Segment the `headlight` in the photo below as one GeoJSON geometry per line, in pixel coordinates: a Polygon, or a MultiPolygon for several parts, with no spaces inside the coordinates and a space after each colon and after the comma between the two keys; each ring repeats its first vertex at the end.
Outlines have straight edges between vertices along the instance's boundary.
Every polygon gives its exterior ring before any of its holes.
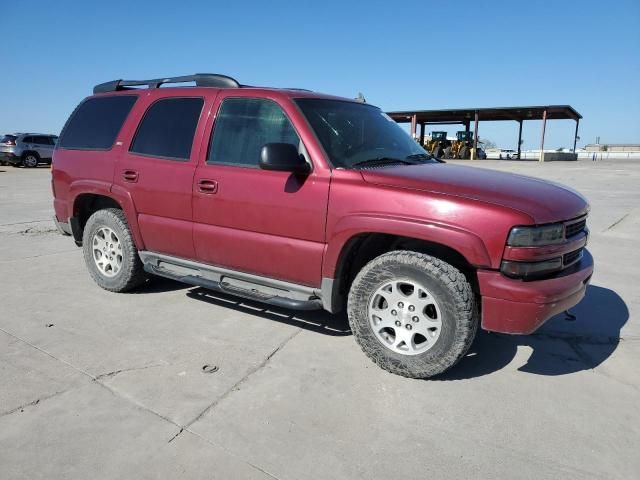
{"type": "Polygon", "coordinates": [[[513,227],[506,243],[511,246],[524,247],[551,245],[564,242],[564,224],[554,224],[550,225],[537,227],[513,227]]]}

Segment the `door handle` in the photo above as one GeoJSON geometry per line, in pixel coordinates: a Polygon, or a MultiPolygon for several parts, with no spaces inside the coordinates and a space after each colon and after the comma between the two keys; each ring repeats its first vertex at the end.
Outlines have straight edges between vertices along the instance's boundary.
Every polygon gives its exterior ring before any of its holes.
{"type": "Polygon", "coordinates": [[[218,185],[215,180],[203,179],[198,180],[198,192],[206,194],[213,194],[217,193],[218,185]]]}
{"type": "Polygon", "coordinates": [[[125,170],[122,172],[122,176],[125,182],[136,183],[138,180],[138,176],[139,178],[138,172],[133,170],[125,170]]]}

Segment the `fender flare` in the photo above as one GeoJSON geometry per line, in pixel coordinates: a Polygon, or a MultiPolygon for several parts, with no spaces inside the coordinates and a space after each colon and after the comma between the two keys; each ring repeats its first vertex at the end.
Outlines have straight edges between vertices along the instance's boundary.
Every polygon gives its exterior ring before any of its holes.
{"type": "Polygon", "coordinates": [[[121,206],[125,214],[135,245],[138,250],[145,250],[144,241],[140,232],[138,221],[138,214],[131,194],[123,187],[116,185],[112,185],[111,190],[111,195],[121,206]]]}
{"type": "Polygon", "coordinates": [[[94,180],[79,180],[71,184],[69,188],[69,197],[71,200],[69,203],[70,209],[69,213],[71,218],[75,217],[76,213],[76,204],[78,197],[84,194],[92,194],[99,195],[113,199],[122,209],[125,214],[136,247],[140,250],[144,250],[144,242],[140,233],[137,218],[137,212],[132,198],[129,192],[123,188],[110,183],[94,180]]]}
{"type": "Polygon", "coordinates": [[[438,222],[408,217],[391,216],[371,213],[346,216],[336,224],[331,238],[327,244],[323,261],[322,278],[334,278],[343,250],[348,241],[357,235],[370,233],[387,234],[427,241],[443,245],[456,251],[465,258],[470,265],[481,268],[491,268],[491,259],[482,239],[475,234],[459,227],[438,222]]]}

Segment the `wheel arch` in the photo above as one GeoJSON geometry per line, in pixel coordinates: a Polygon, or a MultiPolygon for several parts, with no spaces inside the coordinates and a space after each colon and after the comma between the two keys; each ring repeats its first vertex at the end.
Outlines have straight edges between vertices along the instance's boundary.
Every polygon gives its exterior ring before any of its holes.
{"type": "Polygon", "coordinates": [[[35,166],[42,161],[42,159],[38,152],[33,150],[26,150],[24,151],[23,151],[20,157],[23,166],[25,166],[24,161],[28,155],[32,155],[36,157],[37,161],[35,166]]]}
{"type": "Polygon", "coordinates": [[[342,311],[351,283],[361,268],[374,258],[391,250],[409,250],[434,256],[458,268],[467,278],[473,288],[477,291],[477,267],[490,267],[491,263],[489,255],[481,240],[473,234],[458,229],[432,225],[427,228],[411,228],[408,223],[405,228],[352,231],[333,240],[327,247],[323,268],[322,293],[324,308],[332,312],[342,311]]]}
{"type": "Polygon", "coordinates": [[[109,208],[116,208],[123,211],[137,248],[142,250],[144,246],[137,227],[137,216],[128,192],[124,195],[113,192],[106,192],[92,189],[89,191],[76,191],[72,203],[72,214],[70,221],[72,232],[75,242],[78,246],[82,246],[82,235],[87,221],[92,214],[99,210],[109,208]]]}
{"type": "Polygon", "coordinates": [[[38,158],[39,159],[41,158],[37,151],[31,150],[27,150],[23,151],[20,157],[20,158],[24,159],[27,155],[32,154],[38,158]]]}

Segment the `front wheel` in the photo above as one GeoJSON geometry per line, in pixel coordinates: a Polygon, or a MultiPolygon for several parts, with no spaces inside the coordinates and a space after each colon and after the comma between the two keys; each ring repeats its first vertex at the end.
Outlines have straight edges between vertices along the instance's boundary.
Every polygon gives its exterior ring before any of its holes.
{"type": "Polygon", "coordinates": [[[367,356],[382,368],[392,373],[413,378],[427,378],[442,373],[457,363],[466,353],[474,338],[478,324],[478,317],[471,286],[459,270],[445,262],[425,254],[409,251],[394,251],[382,255],[373,260],[362,269],[352,284],[348,301],[348,317],[354,337],[367,356]]]}
{"type": "Polygon", "coordinates": [[[83,232],[83,252],[86,265],[93,279],[101,288],[115,292],[122,292],[130,290],[145,282],[146,276],[123,211],[118,209],[111,208],[97,211],[88,219],[83,232]]]}

